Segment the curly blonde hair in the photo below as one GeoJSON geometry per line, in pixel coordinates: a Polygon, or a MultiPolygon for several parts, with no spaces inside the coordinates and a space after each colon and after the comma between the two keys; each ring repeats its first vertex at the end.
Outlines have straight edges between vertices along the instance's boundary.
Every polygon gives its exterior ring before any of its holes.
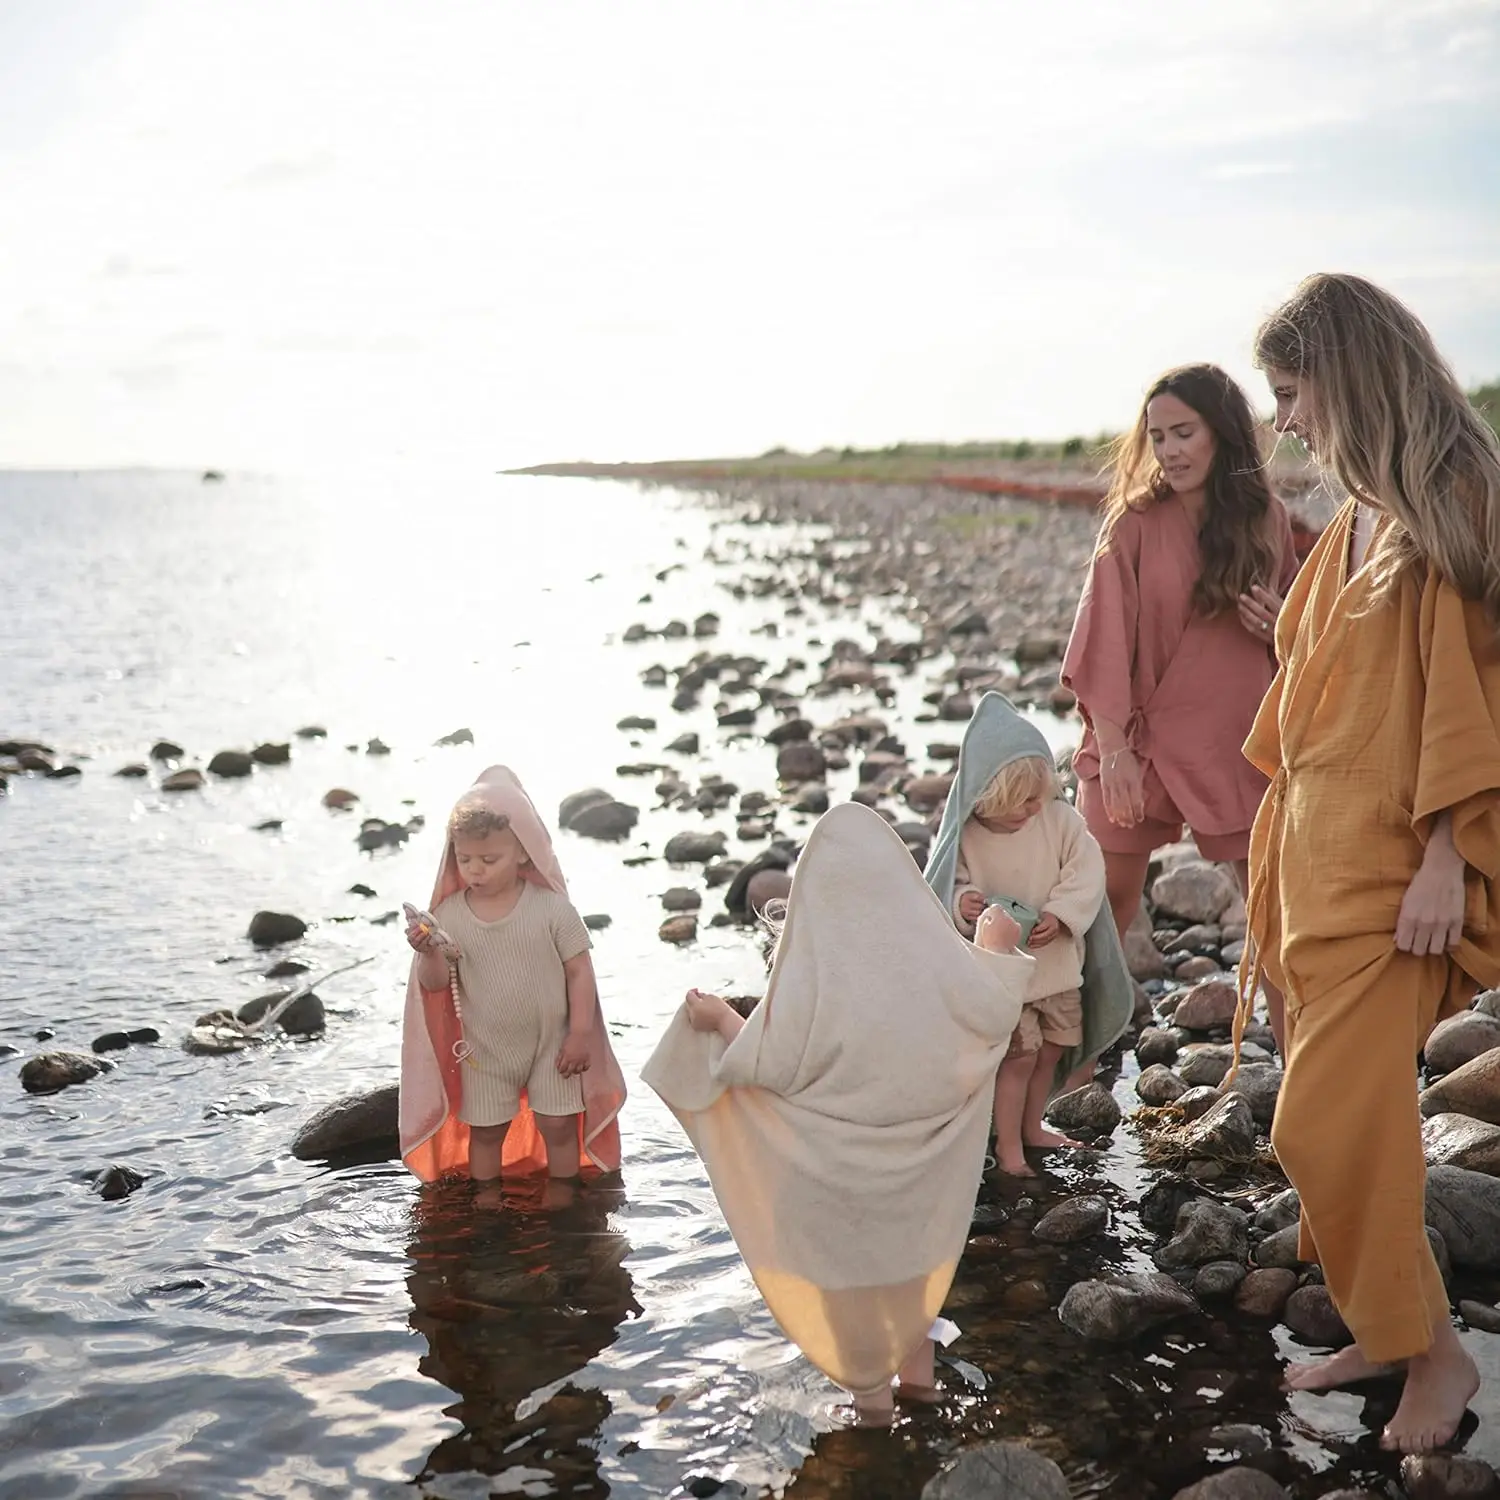
{"type": "Polygon", "coordinates": [[[1051,801],[1060,795],[1060,786],[1055,765],[1051,760],[1038,756],[1027,756],[1009,763],[996,773],[977,800],[973,809],[973,816],[990,819],[1004,818],[1035,798],[1051,801]]]}
{"type": "Polygon", "coordinates": [[[482,838],[492,832],[502,832],[510,828],[511,821],[508,815],[497,812],[478,799],[461,799],[452,811],[448,820],[447,831],[449,838],[464,837],[482,838]]]}

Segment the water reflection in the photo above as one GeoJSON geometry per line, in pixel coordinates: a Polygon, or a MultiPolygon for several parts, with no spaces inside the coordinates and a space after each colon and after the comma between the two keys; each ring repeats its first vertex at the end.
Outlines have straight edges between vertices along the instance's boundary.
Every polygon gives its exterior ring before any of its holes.
{"type": "Polygon", "coordinates": [[[610,1213],[624,1202],[623,1189],[614,1185],[562,1190],[569,1201],[557,1202],[558,1190],[538,1180],[478,1191],[468,1182],[444,1182],[423,1188],[414,1211],[414,1235],[409,1247],[410,1325],[428,1342],[418,1370],[459,1397],[445,1412],[463,1426],[432,1449],[416,1479],[420,1483],[444,1474],[509,1472],[510,1480],[582,1497],[606,1496],[610,1489],[599,1473],[598,1441],[612,1405],[602,1392],[572,1383],[573,1377],[614,1342],[624,1321],[641,1313],[624,1261],[631,1247],[623,1234],[610,1226],[610,1213]]]}

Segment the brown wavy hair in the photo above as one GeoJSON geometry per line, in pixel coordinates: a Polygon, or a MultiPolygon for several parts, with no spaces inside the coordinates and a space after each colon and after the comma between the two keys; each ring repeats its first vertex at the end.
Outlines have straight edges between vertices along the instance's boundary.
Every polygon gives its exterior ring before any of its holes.
{"type": "Polygon", "coordinates": [[[1106,469],[1110,479],[1097,551],[1106,551],[1116,523],[1128,511],[1144,511],[1172,495],[1172,488],[1153,453],[1146,412],[1151,401],[1164,393],[1176,396],[1207,424],[1215,436],[1215,454],[1205,487],[1205,500],[1198,538],[1203,567],[1193,589],[1193,607],[1206,617],[1234,608],[1238,597],[1254,584],[1274,586],[1279,560],[1268,521],[1272,499],[1258,437],[1256,419],[1245,393],[1225,371],[1211,364],[1191,364],[1169,370],[1147,390],[1137,422],[1111,444],[1106,469]]]}
{"type": "Polygon", "coordinates": [[[1353,275],[1318,274],[1304,279],[1290,300],[1266,319],[1255,338],[1255,360],[1262,368],[1292,372],[1309,385],[1315,457],[1350,492],[1392,517],[1370,559],[1378,597],[1387,598],[1405,572],[1428,564],[1465,598],[1482,603],[1490,620],[1500,628],[1500,441],[1471,403],[1425,327],[1403,303],[1374,284],[1353,275]]]}

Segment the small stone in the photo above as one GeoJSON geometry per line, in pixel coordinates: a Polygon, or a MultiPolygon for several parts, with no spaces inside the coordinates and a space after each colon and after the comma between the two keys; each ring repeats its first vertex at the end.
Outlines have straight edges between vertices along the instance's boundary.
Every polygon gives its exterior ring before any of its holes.
{"type": "Polygon", "coordinates": [[[1267,1233],[1272,1233],[1298,1224],[1300,1220],[1300,1197],[1295,1188],[1287,1188],[1271,1197],[1255,1215],[1253,1221],[1256,1228],[1267,1233]]]}
{"type": "Polygon", "coordinates": [[[1276,1065],[1244,1063],[1232,1083],[1224,1090],[1227,1094],[1244,1098],[1257,1125],[1268,1130],[1273,1123],[1282,1079],[1282,1072],[1276,1065]]]}
{"type": "Polygon", "coordinates": [[[225,779],[231,779],[247,777],[252,774],[254,762],[249,754],[239,751],[225,750],[215,754],[207,764],[209,773],[225,779]]]}
{"type": "Polygon", "coordinates": [[[612,916],[605,913],[594,913],[583,916],[584,925],[588,931],[602,931],[612,926],[612,916]]]}
{"type": "Polygon", "coordinates": [[[94,1191],[105,1201],[116,1201],[126,1197],[142,1186],[145,1180],[144,1176],[130,1167],[116,1164],[105,1169],[94,1178],[92,1185],[94,1191]]]}
{"type": "Polygon", "coordinates": [[[662,923],[659,929],[659,937],[662,941],[676,945],[692,942],[697,937],[698,921],[695,915],[678,915],[669,918],[662,923]]]}
{"type": "Polygon", "coordinates": [[[639,820],[639,809],[607,797],[603,802],[596,802],[577,812],[566,826],[580,836],[608,842],[617,842],[626,838],[639,820]]]}
{"type": "MultiPolygon", "coordinates": [[[[1174,1011],[1173,1020],[1175,1025],[1191,1031],[1206,1031],[1231,1025],[1238,1006],[1238,996],[1234,986],[1223,979],[1208,979],[1194,985],[1182,998],[1174,1011]]],[[[1177,970],[1181,978],[1184,966],[1177,970]]]]}
{"type": "Polygon", "coordinates": [[[325,727],[320,725],[307,725],[295,730],[295,738],[305,740],[323,739],[327,737],[327,731],[325,727]]]}
{"type": "Polygon", "coordinates": [[[377,892],[369,886],[361,882],[357,882],[348,889],[348,893],[367,898],[373,898],[377,896],[377,892]]]}
{"type": "Polygon", "coordinates": [[[338,1099],[316,1112],[295,1135],[290,1149],[299,1161],[321,1161],[357,1154],[390,1160],[399,1154],[398,1114],[399,1085],[390,1085],[338,1099]]]}
{"type": "Polygon", "coordinates": [[[390,747],[379,738],[375,737],[367,741],[365,748],[365,754],[372,756],[384,756],[390,754],[390,747]]]}
{"type": "Polygon", "coordinates": [[[1353,1338],[1338,1311],[1326,1285],[1310,1284],[1299,1288],[1290,1295],[1283,1314],[1283,1321],[1290,1330],[1307,1343],[1322,1347],[1341,1348],[1352,1342],[1353,1338]]]}
{"type": "Polygon", "coordinates": [[[1234,1294],[1247,1278],[1246,1267],[1238,1261],[1230,1260],[1210,1261],[1199,1268],[1195,1275],[1192,1288],[1194,1295],[1203,1300],[1226,1298],[1234,1294]]]}
{"type": "Polygon", "coordinates": [[[657,719],[646,716],[638,716],[632,715],[619,720],[616,726],[618,730],[629,732],[643,732],[654,731],[657,727],[657,719]]]}
{"type": "Polygon", "coordinates": [[[125,1031],[117,1031],[104,1034],[95,1038],[91,1044],[91,1049],[96,1055],[112,1051],[123,1050],[129,1047],[131,1039],[125,1031]]]}
{"type": "Polygon", "coordinates": [[[1458,1304],[1458,1313],[1470,1327],[1492,1334],[1500,1334],[1500,1307],[1471,1300],[1461,1300],[1458,1304]]]}
{"type": "Polygon", "coordinates": [[[1173,972],[1176,979],[1183,982],[1190,983],[1207,980],[1215,976],[1222,976],[1221,966],[1213,959],[1207,956],[1193,955],[1177,963],[1173,972]]]}
{"type": "Polygon", "coordinates": [[[97,1057],[62,1051],[38,1054],[28,1059],[20,1068],[20,1083],[27,1093],[49,1093],[90,1080],[109,1070],[113,1065],[97,1057]]]}
{"type": "Polygon", "coordinates": [[[149,753],[150,759],[157,761],[179,761],[184,758],[186,751],[179,745],[166,739],[154,743],[149,753]]]}
{"type": "Polygon", "coordinates": [[[1236,902],[1238,891],[1233,878],[1219,866],[1200,860],[1190,860],[1166,871],[1153,882],[1150,893],[1152,905],[1159,911],[1192,923],[1216,923],[1236,902]]]}
{"type": "Polygon", "coordinates": [[[669,753],[688,755],[697,755],[700,750],[700,736],[694,732],[686,732],[679,735],[665,746],[665,750],[669,753]]]}
{"type": "Polygon", "coordinates": [[[461,745],[469,745],[474,743],[474,737],[471,730],[465,727],[451,732],[440,737],[434,744],[438,747],[453,747],[461,745]]]}
{"type": "Polygon", "coordinates": [[[1167,953],[1198,953],[1205,949],[1217,949],[1222,941],[1222,929],[1218,924],[1200,923],[1191,925],[1177,933],[1168,943],[1166,949],[1167,953]]]}
{"type": "Polygon", "coordinates": [[[1169,1068],[1161,1064],[1153,1064],[1142,1072],[1135,1085],[1136,1092],[1143,1102],[1149,1106],[1158,1107],[1174,1101],[1187,1091],[1187,1085],[1169,1068]]]}
{"type": "Polygon", "coordinates": [[[1097,1081],[1052,1100],[1044,1117],[1063,1131],[1076,1130],[1086,1131],[1097,1136],[1109,1135],[1120,1123],[1122,1114],[1119,1106],[1108,1089],[1097,1081]]]}
{"type": "Polygon", "coordinates": [[[667,843],[663,852],[664,859],[671,864],[706,863],[726,854],[727,842],[724,834],[720,832],[685,832],[673,836],[667,843]]]}
{"type": "Polygon", "coordinates": [[[1185,1131],[1181,1140],[1182,1148],[1192,1156],[1221,1162],[1249,1160],[1255,1151],[1256,1128],[1249,1106],[1243,1098],[1232,1095],[1224,1098],[1185,1131]]]}
{"type": "Polygon", "coordinates": [[[1033,1227],[1033,1237],[1042,1243],[1055,1244],[1071,1244],[1091,1237],[1106,1230],[1109,1222],[1109,1207],[1103,1199],[1095,1196],[1081,1196],[1068,1199],[1048,1211],[1033,1227]]]}
{"type": "Polygon", "coordinates": [[[783,783],[796,784],[821,781],[827,773],[827,761],[824,751],[817,745],[809,741],[793,741],[783,745],[778,752],[776,766],[777,779],[783,783]]]}
{"type": "Polygon", "coordinates": [[[795,800],[791,805],[791,811],[818,816],[827,811],[830,805],[830,795],[826,786],[818,783],[809,783],[800,788],[795,800]]]}
{"type": "Polygon", "coordinates": [[[140,779],[149,775],[148,767],[140,763],[130,763],[121,767],[114,773],[115,777],[130,779],[140,779]]]}
{"type": "Polygon", "coordinates": [[[1172,1500],[1288,1500],[1288,1491],[1261,1470],[1240,1465],[1219,1471],[1176,1493],[1172,1500]]]}
{"type": "Polygon", "coordinates": [[[1222,1097],[1218,1089],[1210,1086],[1198,1086],[1190,1088],[1175,1101],[1184,1121],[1191,1123],[1201,1118],[1218,1104],[1222,1097]]]}
{"type": "Polygon", "coordinates": [[[360,799],[356,793],[346,788],[334,788],[326,792],[321,800],[324,807],[333,810],[346,810],[356,805],[360,799]]]}
{"type": "Polygon", "coordinates": [[[1235,1296],[1236,1307],[1242,1314],[1274,1321],[1281,1319],[1288,1299],[1297,1288],[1297,1274],[1293,1270],[1279,1267],[1263,1268],[1251,1270],[1241,1284],[1235,1296]]]}
{"type": "MultiPolygon", "coordinates": [[[[316,1035],[326,1028],[325,1008],[315,993],[309,992],[292,1001],[277,1019],[277,1024],[287,1035],[316,1035]]],[[[286,992],[274,992],[256,998],[242,1005],[236,1014],[236,1019],[246,1025],[255,1025],[277,1004],[286,998],[286,992]]]]}
{"type": "Polygon", "coordinates": [[[1208,1198],[1200,1198],[1183,1205],[1178,1214],[1172,1240],[1155,1254],[1154,1261],[1162,1270],[1201,1266],[1212,1261],[1231,1260],[1243,1265],[1248,1256],[1248,1218],[1243,1212],[1208,1198]]]}
{"type": "Polygon", "coordinates": [[[986,1442],[961,1452],[957,1458],[924,1486],[919,1500],[991,1500],[995,1496],[1009,1500],[1068,1500],[1071,1491],[1062,1470],[1052,1461],[1020,1444],[1005,1442],[986,1442]]]}
{"type": "Polygon", "coordinates": [[[291,914],[268,911],[259,911],[252,917],[247,933],[250,942],[258,947],[265,948],[299,940],[307,932],[307,923],[291,914]]]}
{"type": "Polygon", "coordinates": [[[291,758],[291,748],[289,743],[262,743],[252,750],[251,757],[257,764],[270,765],[280,765],[289,763],[291,758]]]}
{"type": "Polygon", "coordinates": [[[1142,1030],[1138,1038],[1135,1050],[1137,1059],[1143,1070],[1154,1065],[1171,1066],[1177,1058],[1179,1049],[1176,1040],[1169,1030],[1152,1026],[1142,1030]]]}
{"type": "Polygon", "coordinates": [[[1171,1174],[1166,1174],[1143,1193],[1139,1206],[1139,1215],[1145,1228],[1160,1234],[1172,1232],[1182,1206],[1199,1198],[1201,1194],[1193,1184],[1171,1174]]]}
{"type": "Polygon", "coordinates": [[[309,965],[301,961],[290,959],[282,959],[263,972],[263,978],[272,979],[293,977],[308,971],[309,965]]]}
{"type": "Polygon", "coordinates": [[[1107,1278],[1079,1282],[1069,1289],[1057,1311],[1064,1326],[1083,1337],[1106,1341],[1124,1341],[1164,1322],[1199,1311],[1195,1297],[1164,1272],[1118,1274],[1107,1278]]]}
{"type": "Polygon", "coordinates": [[[1254,1249],[1253,1258],[1259,1267],[1295,1270],[1303,1264],[1300,1258],[1300,1227],[1295,1223],[1264,1237],[1254,1249]]]}
{"type": "Polygon", "coordinates": [[[1189,1085],[1219,1087],[1234,1061],[1234,1050],[1231,1044],[1191,1044],[1180,1052],[1176,1065],[1179,1076],[1189,1085]]]}
{"type": "Polygon", "coordinates": [[[131,1044],[152,1044],[160,1041],[160,1033],[156,1028],[147,1026],[129,1030],[126,1035],[131,1044]]]}
{"type": "Polygon", "coordinates": [[[700,909],[702,904],[702,896],[698,891],[684,887],[673,887],[663,893],[661,900],[664,909],[670,912],[694,912],[700,909]]]}
{"type": "Polygon", "coordinates": [[[1444,1453],[1407,1455],[1402,1461],[1400,1471],[1402,1486],[1411,1500],[1496,1500],[1500,1495],[1500,1478],[1492,1467],[1481,1460],[1444,1453]]]}
{"type": "Polygon", "coordinates": [[[200,789],[205,785],[205,778],[202,772],[195,768],[186,768],[171,773],[164,777],[160,783],[160,789],[165,792],[176,792],[200,789]]]}

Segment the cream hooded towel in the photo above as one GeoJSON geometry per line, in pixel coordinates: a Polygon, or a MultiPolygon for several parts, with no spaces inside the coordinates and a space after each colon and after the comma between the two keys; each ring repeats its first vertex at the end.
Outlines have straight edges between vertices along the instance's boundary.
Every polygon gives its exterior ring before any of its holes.
{"type": "Polygon", "coordinates": [[[881,1389],[926,1336],[944,1302],[969,1230],[988,1138],[995,1075],[1018,1018],[1032,959],[980,951],[960,936],[899,838],[878,814],[852,803],[837,806],[818,822],[796,867],[787,915],[764,999],[732,1043],[692,1029],[683,1010],[675,1017],[641,1075],[675,1112],[704,1161],[729,1227],[765,1301],[785,1333],[830,1379],[857,1393],[881,1389]]]}
{"type": "MultiPolygon", "coordinates": [[[[449,990],[425,991],[418,982],[418,963],[414,955],[408,982],[403,1028],[399,1107],[400,1149],[407,1167],[425,1182],[468,1167],[470,1129],[457,1116],[462,1097],[462,1069],[453,1049],[462,1035],[449,990]]],[[[589,1068],[581,1077],[585,1109],[580,1118],[581,1160],[603,1173],[620,1169],[621,1147],[617,1117],[626,1097],[624,1077],[615,1058],[596,993],[594,1015],[589,1038],[589,1068]]],[[[487,768],[464,798],[481,800],[492,810],[506,816],[531,862],[523,871],[524,878],[566,897],[566,885],[547,829],[515,774],[503,765],[487,768]]],[[[503,1146],[502,1167],[506,1172],[542,1171],[546,1164],[545,1148],[523,1095],[521,1111],[512,1121],[503,1146]]],[[[442,900],[462,888],[452,843],[447,839],[428,910],[435,910],[442,900]]]]}

